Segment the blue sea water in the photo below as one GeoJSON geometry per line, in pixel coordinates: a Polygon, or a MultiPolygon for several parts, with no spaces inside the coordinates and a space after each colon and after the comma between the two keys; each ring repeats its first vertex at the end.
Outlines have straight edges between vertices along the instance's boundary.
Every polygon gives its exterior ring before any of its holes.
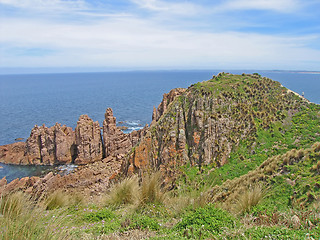
{"type": "MultiPolygon", "coordinates": [[[[13,143],[17,137],[27,139],[34,125],[42,125],[51,126],[58,122],[74,128],[80,115],[87,114],[95,121],[102,123],[106,108],[111,107],[118,122],[122,121],[131,130],[137,129],[151,122],[153,106],[158,106],[162,99],[162,95],[177,87],[187,87],[196,82],[207,80],[221,71],[214,70],[208,71],[152,71],[89,73],[40,74],[10,75],[0,75],[0,145],[13,143]]],[[[273,71],[224,71],[237,74],[259,72],[262,76],[266,76],[281,83],[286,87],[301,94],[303,91],[306,98],[315,103],[320,103],[320,74],[312,73],[305,73],[273,71]]],[[[5,175],[9,181],[14,178],[37,174],[44,168],[8,166],[2,164],[0,168],[0,179],[5,175]]]]}

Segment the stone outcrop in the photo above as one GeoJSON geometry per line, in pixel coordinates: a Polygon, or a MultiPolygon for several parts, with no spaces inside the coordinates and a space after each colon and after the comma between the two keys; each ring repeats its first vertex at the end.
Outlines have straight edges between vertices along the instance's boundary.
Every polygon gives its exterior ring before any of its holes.
{"type": "Polygon", "coordinates": [[[98,122],[93,122],[93,120],[86,115],[79,116],[80,117],[75,130],[75,136],[76,140],[75,140],[77,148],[77,156],[75,160],[75,164],[86,164],[94,162],[103,159],[103,151],[101,135],[100,126],[98,122]]]}
{"type": "Polygon", "coordinates": [[[74,153],[73,149],[74,145],[74,133],[70,127],[62,126],[59,124],[57,124],[49,129],[45,126],[35,126],[32,130],[30,136],[25,143],[23,142],[19,142],[7,145],[0,146],[0,161],[6,163],[12,164],[29,165],[44,165],[67,164],[72,162],[72,157],[74,153]]]}
{"type": "Polygon", "coordinates": [[[35,126],[31,131],[30,136],[25,143],[21,142],[0,146],[0,162],[12,164],[31,165],[51,165],[75,163],[81,165],[99,161],[106,157],[116,157],[118,160],[123,158],[127,152],[131,150],[134,145],[138,143],[148,126],[143,129],[126,134],[121,131],[116,125],[116,119],[113,115],[112,108],[107,108],[105,115],[105,119],[103,123],[103,139],[99,123],[94,121],[86,115],[80,116],[74,132],[71,127],[62,126],[58,123],[54,126],[49,128],[45,126],[35,126]]]}
{"type": "Polygon", "coordinates": [[[0,195],[2,194],[6,194],[11,193],[15,191],[20,191],[31,192],[33,186],[38,182],[40,178],[38,177],[26,177],[19,179],[20,178],[15,179],[9,183],[7,183],[7,181],[5,177],[4,178],[0,180],[0,195]]]}
{"type": "Polygon", "coordinates": [[[5,178],[0,180],[0,195],[14,192],[15,191],[23,191],[32,194],[35,198],[43,196],[47,193],[60,189],[63,189],[69,192],[73,192],[82,193],[87,196],[92,195],[99,195],[108,190],[115,174],[119,171],[121,164],[122,163],[113,158],[107,158],[100,161],[78,167],[75,171],[67,175],[54,174],[51,172],[43,177],[27,177],[19,179],[18,178],[8,183],[5,178]]]}
{"type": "Polygon", "coordinates": [[[25,153],[26,143],[24,142],[19,142],[15,143],[6,145],[0,146],[0,161],[4,163],[12,164],[16,164],[17,165],[21,164],[23,165],[28,164],[27,158],[25,157],[25,153]]]}
{"type": "Polygon", "coordinates": [[[158,121],[163,114],[167,109],[167,108],[171,102],[173,102],[174,99],[182,94],[187,90],[183,88],[174,88],[176,89],[172,89],[169,93],[165,93],[163,96],[163,100],[162,101],[159,105],[157,109],[155,108],[154,108],[152,116],[152,121],[154,122],[158,121]]]}
{"type": "Polygon", "coordinates": [[[73,162],[73,159],[76,153],[75,139],[75,135],[71,127],[66,127],[65,125],[61,126],[57,123],[55,126],[55,152],[56,162],[60,164],[68,164],[73,162]]]}
{"type": "Polygon", "coordinates": [[[105,119],[103,123],[103,138],[105,150],[106,157],[116,157],[120,158],[126,154],[132,147],[132,141],[131,143],[129,134],[126,134],[121,131],[116,125],[116,119],[113,115],[113,112],[111,108],[107,108],[105,115],[105,119]]]}

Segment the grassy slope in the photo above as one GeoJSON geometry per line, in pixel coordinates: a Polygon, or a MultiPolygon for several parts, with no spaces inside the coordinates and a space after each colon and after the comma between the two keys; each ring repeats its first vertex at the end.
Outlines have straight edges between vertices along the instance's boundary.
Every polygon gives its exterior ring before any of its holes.
{"type": "MultiPolygon", "coordinates": [[[[223,75],[215,79],[196,84],[188,90],[190,103],[197,96],[225,97],[237,100],[237,104],[226,114],[249,115],[256,127],[256,132],[246,139],[242,139],[233,149],[227,164],[219,168],[212,164],[201,168],[186,166],[181,167],[182,174],[177,182],[177,188],[164,196],[159,190],[159,186],[149,179],[145,182],[153,183],[152,187],[140,187],[134,178],[119,184],[112,191],[108,200],[96,200],[88,204],[88,200],[74,202],[75,197],[58,197],[64,201],[50,202],[49,211],[47,200],[41,206],[28,201],[30,208],[25,207],[21,214],[14,214],[5,207],[7,199],[0,200],[0,226],[2,239],[10,239],[11,235],[5,233],[14,231],[10,227],[21,226],[20,239],[42,239],[45,232],[45,239],[108,239],[112,235],[115,239],[127,236],[130,239],[139,239],[146,236],[155,239],[202,239],[210,238],[225,239],[260,239],[266,237],[274,239],[320,239],[319,220],[320,202],[320,144],[314,142],[320,142],[320,105],[306,103],[294,94],[285,95],[286,90],[278,83],[267,79],[256,78],[249,76],[223,75]],[[244,202],[244,197],[250,194],[258,198],[258,203],[244,202]],[[36,214],[36,221],[25,223],[25,217],[36,214]],[[117,200],[115,196],[126,196],[129,201],[117,200]],[[123,192],[115,193],[116,189],[123,192]],[[49,231],[45,226],[49,224],[49,231]]],[[[176,100],[185,102],[184,96],[176,100]]],[[[221,109],[221,113],[229,109],[221,109]]]]}

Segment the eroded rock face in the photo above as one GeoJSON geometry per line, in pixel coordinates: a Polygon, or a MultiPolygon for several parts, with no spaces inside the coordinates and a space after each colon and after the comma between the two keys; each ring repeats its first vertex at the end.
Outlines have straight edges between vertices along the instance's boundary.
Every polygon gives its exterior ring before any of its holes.
{"type": "Polygon", "coordinates": [[[44,125],[40,127],[36,126],[32,129],[30,136],[27,140],[26,143],[25,155],[28,160],[28,164],[43,165],[66,164],[72,162],[73,154],[74,137],[74,133],[70,127],[62,126],[56,122],[56,125],[50,128],[48,128],[44,125]]]}
{"type": "Polygon", "coordinates": [[[7,183],[7,181],[4,176],[4,178],[0,180],[0,195],[2,194],[6,195],[5,194],[11,193],[17,191],[27,191],[27,189],[31,190],[30,187],[32,188],[36,182],[41,178],[37,177],[26,177],[19,179],[20,178],[15,179],[9,183],[7,183]]]}
{"type": "Polygon", "coordinates": [[[12,144],[0,146],[0,162],[11,164],[22,165],[28,164],[28,160],[25,156],[25,153],[26,143],[22,142],[18,142],[12,144]]]}
{"type": "Polygon", "coordinates": [[[172,89],[169,93],[165,93],[163,96],[163,100],[162,101],[159,105],[157,109],[155,108],[154,107],[152,118],[153,121],[158,121],[163,114],[167,109],[167,108],[171,102],[173,102],[174,99],[179,96],[187,90],[183,88],[174,88],[176,89],[172,89]]]}
{"type": "Polygon", "coordinates": [[[86,115],[81,115],[77,124],[75,131],[75,136],[76,140],[75,140],[77,148],[77,156],[74,162],[77,164],[86,164],[94,162],[103,159],[103,151],[101,135],[100,127],[98,122],[93,122],[93,120],[86,115]]]}
{"type": "Polygon", "coordinates": [[[121,130],[117,128],[116,123],[116,119],[113,115],[113,112],[111,108],[107,108],[105,115],[105,119],[103,123],[103,138],[105,150],[106,157],[115,157],[124,156],[132,147],[132,141],[131,143],[129,134],[124,134],[121,130]]]}
{"type": "Polygon", "coordinates": [[[66,127],[65,125],[61,127],[59,124],[56,124],[55,129],[55,143],[56,157],[56,161],[60,164],[67,164],[72,163],[74,157],[76,153],[75,138],[75,134],[71,127],[66,127]]]}
{"type": "Polygon", "coordinates": [[[231,104],[234,104],[234,108],[241,109],[241,103],[236,103],[230,96],[222,96],[214,97],[209,94],[205,94],[194,93],[195,89],[191,87],[188,91],[181,89],[174,89],[169,94],[165,94],[163,100],[157,109],[153,111],[153,121],[151,126],[141,138],[138,144],[124,162],[122,166],[122,171],[128,175],[150,169],[160,169],[166,177],[166,181],[174,181],[174,178],[179,175],[179,167],[186,164],[196,165],[200,167],[203,165],[214,164],[219,167],[227,163],[232,147],[238,144],[241,138],[245,138],[254,131],[255,128],[250,115],[236,115],[232,116],[231,104]]]}

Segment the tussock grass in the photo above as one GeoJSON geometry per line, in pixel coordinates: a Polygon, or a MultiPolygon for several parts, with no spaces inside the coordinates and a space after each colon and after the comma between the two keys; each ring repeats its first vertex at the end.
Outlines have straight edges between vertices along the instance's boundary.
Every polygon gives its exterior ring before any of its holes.
{"type": "Polygon", "coordinates": [[[0,239],[7,240],[17,239],[21,240],[38,239],[72,239],[67,228],[67,222],[63,216],[52,216],[48,213],[39,205],[35,204],[30,197],[20,192],[17,192],[0,198],[1,213],[0,218],[0,239]]]}
{"type": "Polygon", "coordinates": [[[106,200],[107,204],[115,205],[119,206],[120,205],[132,204],[132,205],[136,204],[139,200],[139,184],[137,176],[132,176],[134,177],[127,178],[116,184],[111,188],[109,195],[108,195],[106,200]]]}
{"type": "Polygon", "coordinates": [[[235,203],[232,210],[235,214],[242,214],[248,212],[255,206],[264,198],[265,194],[265,192],[262,185],[261,184],[257,184],[253,186],[244,191],[242,194],[239,194],[238,198],[235,203]]]}
{"type": "Polygon", "coordinates": [[[150,203],[163,203],[165,196],[164,192],[161,189],[161,172],[157,172],[150,175],[146,175],[142,180],[140,192],[140,205],[142,205],[150,203]]]}
{"type": "Polygon", "coordinates": [[[170,210],[171,215],[174,217],[178,216],[189,206],[194,203],[194,199],[189,196],[175,196],[177,197],[172,196],[170,197],[168,197],[165,202],[166,207],[170,210]]]}
{"type": "Polygon", "coordinates": [[[123,180],[115,184],[111,189],[106,199],[106,203],[110,205],[120,206],[123,205],[135,205],[135,207],[140,207],[151,203],[158,204],[163,203],[165,198],[165,194],[161,187],[161,172],[157,172],[152,174],[147,174],[143,177],[140,186],[139,184],[139,180],[137,176],[130,177],[123,180]]]}
{"type": "Polygon", "coordinates": [[[70,204],[71,202],[70,197],[67,193],[62,191],[63,190],[58,190],[50,194],[49,195],[44,201],[44,205],[46,210],[52,210],[57,208],[61,208],[66,206],[70,204]]]}
{"type": "Polygon", "coordinates": [[[25,206],[30,204],[30,199],[25,196],[22,192],[16,192],[5,196],[1,196],[0,201],[0,214],[1,214],[6,217],[10,215],[10,218],[15,218],[22,214],[25,209],[25,206]]]}

